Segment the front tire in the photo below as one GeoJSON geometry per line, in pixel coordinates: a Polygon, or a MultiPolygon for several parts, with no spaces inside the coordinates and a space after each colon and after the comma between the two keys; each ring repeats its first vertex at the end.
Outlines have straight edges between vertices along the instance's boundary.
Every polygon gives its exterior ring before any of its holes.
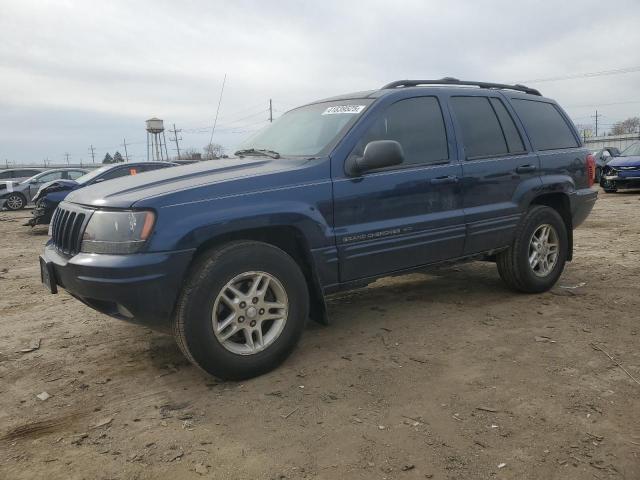
{"type": "Polygon", "coordinates": [[[192,268],[178,302],[173,329],[178,345],[189,360],[208,373],[222,379],[241,380],[261,375],[275,368],[286,359],[298,342],[308,316],[309,300],[305,277],[294,259],[274,245],[251,241],[238,241],[219,247],[203,255],[192,268]]]}
{"type": "Polygon", "coordinates": [[[7,197],[5,201],[5,205],[8,210],[12,211],[16,211],[22,209],[26,206],[26,198],[21,194],[17,192],[14,192],[7,197]]]}
{"type": "Polygon", "coordinates": [[[557,211],[547,206],[532,206],[520,223],[511,247],[497,256],[497,264],[499,273],[504,282],[511,288],[518,291],[528,293],[539,293],[547,291],[553,287],[563,271],[568,251],[568,237],[565,223],[557,211]]]}

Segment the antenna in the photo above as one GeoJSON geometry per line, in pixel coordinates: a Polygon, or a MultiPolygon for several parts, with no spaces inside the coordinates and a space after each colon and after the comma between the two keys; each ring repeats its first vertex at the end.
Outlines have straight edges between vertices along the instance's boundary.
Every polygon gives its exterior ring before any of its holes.
{"type": "Polygon", "coordinates": [[[215,130],[217,122],[220,107],[223,94],[226,81],[227,74],[225,73],[223,81],[216,113],[212,130],[209,144],[213,143],[213,137],[215,130]]]}

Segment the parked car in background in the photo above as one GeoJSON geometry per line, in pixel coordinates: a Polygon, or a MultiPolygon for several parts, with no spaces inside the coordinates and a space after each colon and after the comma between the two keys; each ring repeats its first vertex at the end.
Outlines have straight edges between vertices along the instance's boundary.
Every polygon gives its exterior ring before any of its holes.
{"type": "Polygon", "coordinates": [[[292,109],[250,139],[234,154],[239,158],[202,162],[73,191],[58,208],[51,223],[51,237],[40,260],[42,280],[52,294],[61,286],[82,302],[107,315],[173,333],[186,358],[204,370],[222,378],[241,379],[265,373],[283,361],[297,344],[308,318],[327,323],[325,294],[361,287],[381,277],[419,270],[438,263],[476,259],[495,261],[500,276],[511,289],[527,293],[542,293],[553,287],[573,253],[573,230],[587,218],[597,198],[594,182],[595,162],[566,113],[556,102],[525,86],[467,82],[449,78],[437,80],[396,81],[377,90],[343,95],[292,109]]]}
{"type": "Polygon", "coordinates": [[[75,168],[64,168],[48,170],[37,174],[21,182],[11,184],[6,182],[4,189],[0,190],[0,210],[4,208],[11,210],[19,210],[30,204],[42,185],[49,182],[62,179],[74,180],[88,173],[90,170],[75,168]]]}
{"type": "Polygon", "coordinates": [[[31,177],[36,174],[41,172],[45,169],[37,168],[21,168],[19,169],[9,169],[0,171],[0,184],[7,181],[12,182],[19,182],[26,179],[31,177]]]}
{"type": "Polygon", "coordinates": [[[596,172],[595,181],[599,183],[604,166],[611,160],[616,157],[620,156],[620,150],[615,147],[605,147],[601,149],[593,152],[594,157],[596,162],[596,172]]]}
{"type": "Polygon", "coordinates": [[[48,224],[55,209],[62,200],[72,191],[92,185],[118,178],[135,175],[150,171],[170,167],[178,165],[170,162],[139,162],[137,163],[124,163],[107,165],[92,171],[74,180],[55,180],[42,185],[33,200],[36,204],[36,208],[32,212],[32,218],[25,224],[29,226],[34,226],[40,224],[48,224]]]}
{"type": "Polygon", "coordinates": [[[615,193],[618,189],[635,188],[640,188],[640,142],[636,142],[628,147],[616,157],[608,161],[603,169],[600,184],[606,193],[615,193]]]}

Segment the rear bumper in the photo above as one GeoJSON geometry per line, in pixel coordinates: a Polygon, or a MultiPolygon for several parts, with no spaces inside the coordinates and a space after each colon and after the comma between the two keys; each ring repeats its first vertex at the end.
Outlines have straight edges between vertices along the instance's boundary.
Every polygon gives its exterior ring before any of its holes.
{"type": "Polygon", "coordinates": [[[586,189],[580,189],[570,196],[572,223],[573,228],[576,228],[584,222],[592,210],[598,196],[597,190],[590,188],[586,189]]]}
{"type": "Polygon", "coordinates": [[[62,255],[49,243],[45,248],[43,257],[46,262],[51,263],[55,283],[75,297],[95,310],[119,319],[141,324],[157,330],[166,331],[170,329],[172,314],[186,271],[193,255],[194,250],[171,252],[118,255],[78,254],[70,258],[62,255]]]}

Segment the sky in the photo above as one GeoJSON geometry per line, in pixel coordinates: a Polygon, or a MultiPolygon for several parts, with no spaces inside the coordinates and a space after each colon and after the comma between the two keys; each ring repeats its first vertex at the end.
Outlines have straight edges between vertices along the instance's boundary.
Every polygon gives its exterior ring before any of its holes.
{"type": "MultiPolygon", "coordinates": [[[[334,1],[164,0],[108,1],[78,0],[54,1],[0,0],[0,164],[64,162],[68,153],[70,162],[91,162],[90,146],[94,145],[96,161],[123,149],[125,138],[130,160],[146,160],[145,120],[153,116],[164,119],[166,127],[182,129],[180,147],[201,150],[209,141],[225,73],[226,79],[214,140],[230,152],[247,137],[268,124],[269,99],[273,100],[274,118],[297,105],[342,93],[378,88],[389,81],[408,78],[441,78],[445,76],[502,83],[525,82],[560,102],[577,124],[591,124],[597,108],[601,131],[615,122],[640,113],[640,0],[591,1],[587,0],[491,1],[334,1]],[[541,80],[628,68],[629,73],[550,81],[541,80]]],[[[168,152],[175,156],[175,144],[167,132],[168,152]]]]}

